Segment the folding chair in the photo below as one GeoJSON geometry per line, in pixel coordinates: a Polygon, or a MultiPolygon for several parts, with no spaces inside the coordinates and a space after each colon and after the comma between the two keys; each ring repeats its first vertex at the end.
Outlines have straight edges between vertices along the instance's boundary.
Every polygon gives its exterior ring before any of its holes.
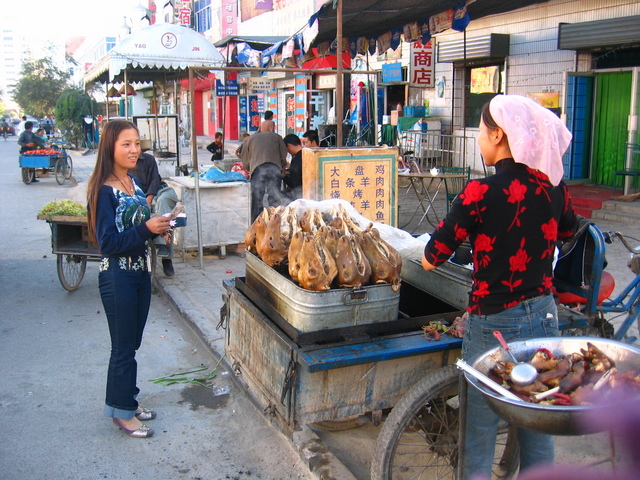
{"type": "Polygon", "coordinates": [[[452,202],[459,193],[461,193],[470,178],[470,173],[471,167],[454,167],[444,166],[440,169],[442,174],[463,174],[462,176],[454,178],[444,178],[445,185],[447,213],[448,213],[452,202]]]}

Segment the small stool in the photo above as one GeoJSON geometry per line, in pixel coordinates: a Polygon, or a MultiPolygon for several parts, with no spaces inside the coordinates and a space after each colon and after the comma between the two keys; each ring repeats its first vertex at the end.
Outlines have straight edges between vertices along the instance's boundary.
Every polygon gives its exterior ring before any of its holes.
{"type": "Polygon", "coordinates": [[[613,190],[614,194],[617,187],[618,181],[618,176],[623,176],[623,181],[622,190],[624,190],[624,177],[630,176],[633,177],[633,182],[634,194],[637,190],[637,180],[640,175],[640,169],[630,169],[626,170],[619,170],[614,172],[614,181],[613,190]]]}

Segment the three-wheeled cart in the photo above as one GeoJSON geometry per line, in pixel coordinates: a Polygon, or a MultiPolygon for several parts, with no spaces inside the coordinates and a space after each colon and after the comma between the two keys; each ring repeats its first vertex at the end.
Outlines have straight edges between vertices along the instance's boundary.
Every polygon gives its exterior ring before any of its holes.
{"type": "Polygon", "coordinates": [[[47,215],[37,215],[38,219],[47,221],[51,229],[51,237],[52,253],[57,254],[57,273],[62,286],[69,291],[77,289],[83,278],[86,268],[87,261],[99,261],[101,257],[99,249],[90,241],[88,233],[87,218],[82,217],[47,215]]]}
{"type": "MultiPolygon", "coordinates": [[[[225,281],[226,301],[221,313],[221,323],[226,329],[225,353],[234,370],[246,384],[250,393],[275,425],[290,437],[304,425],[334,429],[355,426],[368,417],[375,425],[393,408],[394,416],[387,419],[385,424],[394,423],[399,428],[387,428],[378,440],[376,455],[383,461],[375,462],[372,479],[387,480],[390,468],[408,457],[419,458],[424,471],[437,472],[439,476],[424,476],[419,478],[454,478],[458,463],[460,407],[458,371],[453,364],[461,354],[461,339],[446,335],[437,340],[426,339],[421,327],[434,322],[450,323],[463,312],[472,271],[451,262],[432,272],[425,272],[418,261],[409,261],[404,265],[397,314],[393,319],[379,320],[387,305],[377,302],[375,288],[383,285],[352,289],[340,289],[327,293],[338,297],[334,309],[327,310],[333,300],[309,298],[328,294],[323,292],[299,291],[287,277],[277,278],[279,274],[248,252],[247,257],[247,276],[225,281]],[[335,325],[333,316],[347,312],[346,318],[353,318],[349,325],[335,325]]],[[[514,432],[505,423],[498,435],[493,472],[500,478],[508,478],[518,467],[514,432]]],[[[577,328],[584,317],[567,309],[561,317],[562,328],[577,328]]]]}
{"type": "Polygon", "coordinates": [[[22,181],[26,184],[32,183],[35,178],[37,169],[48,173],[54,171],[56,182],[61,186],[67,179],[71,178],[73,171],[73,163],[71,158],[64,149],[60,150],[43,150],[49,153],[32,153],[26,152],[19,155],[19,165],[22,172],[22,181]]]}

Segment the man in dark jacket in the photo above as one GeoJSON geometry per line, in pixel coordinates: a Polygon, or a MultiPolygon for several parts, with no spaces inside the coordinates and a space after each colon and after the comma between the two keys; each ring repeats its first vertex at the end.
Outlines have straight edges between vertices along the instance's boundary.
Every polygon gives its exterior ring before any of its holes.
{"type": "MultiPolygon", "coordinates": [[[[139,182],[142,189],[145,193],[149,207],[155,207],[155,212],[159,215],[171,212],[177,203],[178,199],[175,190],[162,181],[154,155],[143,152],[140,156],[136,165],[130,172],[139,182]]],[[[174,270],[172,262],[173,252],[173,235],[171,235],[171,242],[167,245],[166,237],[158,236],[154,239],[158,256],[162,258],[163,272],[168,277],[174,277],[174,270]]]]}
{"type": "Polygon", "coordinates": [[[285,186],[289,189],[290,196],[294,199],[302,198],[302,145],[299,137],[294,134],[289,134],[284,137],[284,142],[291,157],[290,167],[288,169],[285,174],[284,181],[285,186]]]}
{"type": "Polygon", "coordinates": [[[32,131],[33,127],[33,123],[31,121],[27,121],[24,125],[25,129],[20,135],[18,139],[18,143],[20,147],[20,154],[30,150],[41,148],[45,148],[45,146],[41,139],[35,135],[32,131]]]}

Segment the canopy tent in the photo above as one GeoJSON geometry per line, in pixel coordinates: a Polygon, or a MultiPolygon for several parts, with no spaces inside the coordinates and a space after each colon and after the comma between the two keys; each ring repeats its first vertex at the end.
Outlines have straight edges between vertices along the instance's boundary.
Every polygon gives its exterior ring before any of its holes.
{"type": "MultiPolygon", "coordinates": [[[[123,81],[126,86],[131,82],[142,82],[176,80],[188,77],[193,84],[193,68],[201,68],[214,69],[225,64],[224,59],[218,50],[202,35],[187,27],[174,24],[161,23],[148,26],[129,36],[122,41],[86,73],[83,80],[85,85],[98,82],[106,84],[123,81]]],[[[196,219],[200,267],[203,268],[203,261],[198,167],[196,149],[191,148],[191,158],[196,172],[195,179],[196,219]]],[[[125,99],[125,116],[128,117],[128,103],[125,99]]],[[[192,122],[192,138],[196,138],[192,122]]]]}
{"type": "Polygon", "coordinates": [[[95,82],[105,83],[122,82],[126,71],[129,82],[148,82],[157,78],[174,79],[188,77],[188,67],[208,67],[212,69],[223,66],[225,62],[219,51],[202,35],[187,27],[174,24],[163,23],[149,26],[127,37],[110,51],[95,65],[88,70],[84,77],[84,84],[95,82]]]}

